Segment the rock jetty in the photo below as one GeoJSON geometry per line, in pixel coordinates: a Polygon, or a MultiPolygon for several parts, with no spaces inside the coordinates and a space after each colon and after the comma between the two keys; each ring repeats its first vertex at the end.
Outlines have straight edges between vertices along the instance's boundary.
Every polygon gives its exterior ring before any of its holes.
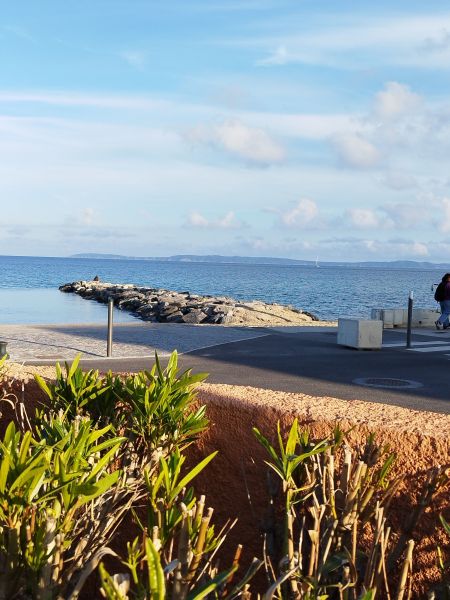
{"type": "Polygon", "coordinates": [[[269,304],[257,301],[245,302],[222,296],[205,296],[184,292],[176,292],[163,289],[136,286],[132,284],[115,284],[96,281],[77,281],[59,286],[60,291],[77,294],[84,298],[106,303],[112,298],[116,307],[129,312],[146,321],[166,323],[206,324],[255,326],[294,325],[307,325],[319,320],[314,315],[298,309],[278,304],[269,304]]]}

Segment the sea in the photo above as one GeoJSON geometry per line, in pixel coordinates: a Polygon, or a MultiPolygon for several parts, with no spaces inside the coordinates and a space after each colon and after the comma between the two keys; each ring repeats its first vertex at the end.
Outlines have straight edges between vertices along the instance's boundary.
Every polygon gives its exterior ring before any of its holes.
{"type": "MultiPolygon", "coordinates": [[[[433,298],[432,285],[439,282],[443,273],[437,269],[395,269],[375,267],[313,265],[309,266],[292,265],[234,264],[203,262],[179,262],[148,260],[0,256],[0,323],[25,324],[102,323],[106,320],[107,306],[74,295],[60,292],[57,287],[68,282],[91,279],[97,276],[103,281],[114,283],[131,283],[143,286],[208,295],[228,296],[241,300],[259,300],[284,304],[308,311],[325,320],[332,320],[345,316],[369,317],[372,308],[406,308],[410,291],[414,292],[414,306],[434,309],[436,304],[433,298]]],[[[115,322],[135,322],[135,317],[116,309],[115,322]]]]}

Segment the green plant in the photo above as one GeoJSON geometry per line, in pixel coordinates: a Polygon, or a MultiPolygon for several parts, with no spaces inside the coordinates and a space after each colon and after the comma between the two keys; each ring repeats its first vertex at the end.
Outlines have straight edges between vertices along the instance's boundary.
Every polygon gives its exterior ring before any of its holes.
{"type": "MultiPolygon", "coordinates": [[[[308,433],[300,430],[295,420],[284,443],[278,426],[278,452],[258,430],[254,430],[257,438],[269,453],[270,459],[267,463],[282,485],[271,485],[271,505],[275,506],[281,501],[284,507],[284,525],[281,544],[266,544],[270,554],[265,559],[272,582],[271,593],[279,598],[292,597],[310,600],[323,597],[355,599],[369,592],[373,595],[384,592],[399,600],[405,595],[412,567],[412,555],[414,544],[410,536],[423,510],[443,481],[437,473],[430,473],[422,497],[401,533],[394,536],[387,522],[390,504],[402,481],[402,477],[392,477],[391,470],[396,457],[387,448],[376,445],[373,434],[369,436],[365,447],[359,451],[351,450],[345,443],[345,434],[336,428],[330,439],[315,443],[310,441],[308,433]],[[395,572],[399,575],[396,592],[390,574],[395,572]],[[360,538],[363,532],[368,540],[362,546],[360,538]]],[[[276,510],[272,514],[272,535],[276,537],[276,510]]]]}
{"type": "Polygon", "coordinates": [[[20,594],[28,594],[38,599],[76,598],[86,578],[106,551],[105,546],[128,508],[126,500],[132,492],[121,484],[123,474],[114,466],[123,438],[107,437],[110,427],[97,431],[88,420],[78,419],[68,425],[60,420],[50,419],[34,438],[30,430],[22,435],[10,422],[0,448],[0,598],[12,598],[20,594]]]}
{"type": "MultiPolygon", "coordinates": [[[[206,426],[205,408],[193,409],[196,387],[205,375],[178,374],[177,356],[174,352],[166,369],[162,369],[157,357],[154,369],[124,379],[109,373],[104,378],[96,371],[83,372],[79,365],[79,357],[63,371],[57,364],[56,383],[47,383],[37,375],[36,379],[49,401],[46,409],[37,411],[32,425],[26,415],[24,398],[16,402],[16,414],[25,414],[27,418],[20,421],[24,430],[23,436],[11,424],[0,452],[0,477],[9,469],[3,490],[1,527],[0,565],[5,567],[0,575],[0,599],[24,593],[34,598],[76,598],[89,574],[105,553],[111,553],[108,544],[123,518],[143,495],[148,481],[176,457],[181,467],[184,460],[178,450],[189,445],[206,426]]],[[[191,479],[185,475],[178,482],[184,484],[191,479]]],[[[181,490],[169,489],[175,499],[181,490]]]]}
{"type": "MultiPolygon", "coordinates": [[[[433,600],[437,598],[444,600],[448,600],[450,597],[450,565],[448,562],[448,556],[445,556],[444,552],[441,546],[439,544],[436,549],[436,565],[440,575],[440,580],[438,585],[428,592],[428,599],[433,600]]],[[[450,539],[450,523],[446,520],[442,514],[440,514],[439,519],[442,529],[448,540],[450,539]]]]}
{"type": "Polygon", "coordinates": [[[211,508],[205,510],[205,497],[195,498],[193,489],[189,485],[214,457],[216,452],[208,456],[188,472],[183,472],[184,458],[177,449],[167,460],[161,457],[159,473],[146,473],[146,481],[149,494],[148,516],[145,524],[138,519],[143,536],[128,544],[128,557],[123,563],[129,571],[111,576],[102,564],[100,568],[102,594],[110,600],[125,600],[131,597],[139,600],[173,598],[179,600],[209,598],[236,598],[242,595],[252,577],[263,563],[255,558],[247,572],[238,582],[234,584],[234,576],[239,567],[242,547],[238,546],[230,568],[220,571],[218,566],[217,553],[234,523],[227,523],[217,535],[211,522],[213,513],[211,508]]]}
{"type": "Polygon", "coordinates": [[[36,375],[35,379],[40,387],[50,400],[50,409],[56,412],[62,411],[70,418],[77,416],[88,414],[92,411],[96,411],[100,399],[109,389],[108,383],[101,379],[97,370],[90,370],[85,372],[78,366],[82,355],[77,355],[71,365],[65,362],[65,374],[62,370],[58,362],[56,365],[56,382],[47,384],[41,376],[36,375]]]}
{"type": "MultiPolygon", "coordinates": [[[[372,600],[383,597],[399,600],[410,598],[414,543],[411,538],[424,511],[448,479],[442,467],[431,469],[407,517],[395,531],[390,521],[390,508],[406,475],[393,476],[395,456],[370,435],[363,447],[349,448],[347,434],[337,427],[326,439],[316,440],[295,420],[285,436],[278,424],[274,445],[255,428],[254,433],[267,452],[271,517],[265,528],[263,561],[254,558],[247,572],[238,576],[242,561],[242,546],[237,547],[233,560],[221,565],[223,545],[235,521],[230,520],[217,531],[213,523],[213,510],[206,507],[204,495],[197,498],[193,486],[196,477],[215,456],[215,452],[189,468],[183,452],[206,427],[205,407],[196,408],[196,388],[205,376],[178,372],[178,354],[173,353],[165,370],[157,358],[153,369],[126,377],[82,371],[78,359],[63,372],[59,367],[55,384],[39,383],[49,399],[48,409],[39,411],[31,424],[27,417],[24,397],[14,403],[21,432],[11,422],[0,444],[0,599],[75,600],[105,554],[114,554],[109,545],[125,516],[133,517],[142,533],[128,544],[122,566],[128,572],[110,575],[104,565],[99,565],[102,595],[111,600],[151,599],[196,600],[201,598],[250,600],[253,574],[264,564],[269,584],[263,598],[290,600],[372,600]]],[[[442,550],[437,551],[443,584],[430,593],[430,598],[450,598],[445,581],[449,571],[442,550]]],[[[450,524],[441,516],[443,530],[450,533],[450,524]]],[[[14,404],[13,397],[5,396],[5,402],[14,404]]]]}
{"type": "Polygon", "coordinates": [[[124,378],[108,373],[105,378],[100,377],[98,371],[90,370],[85,372],[79,367],[80,355],[75,359],[71,366],[65,363],[65,372],[56,364],[56,383],[48,383],[41,377],[36,375],[36,381],[49,399],[49,406],[37,413],[37,420],[43,420],[48,410],[54,413],[62,413],[72,420],[76,416],[87,416],[96,423],[113,425],[113,431],[124,431],[128,439],[130,454],[150,457],[158,449],[164,448],[167,453],[176,446],[182,450],[193,442],[206,427],[205,407],[193,409],[196,396],[196,388],[208,376],[202,373],[193,375],[190,370],[179,373],[177,352],[173,351],[164,370],[156,354],[154,368],[124,378]]]}
{"type": "MultiPolygon", "coordinates": [[[[217,454],[217,451],[208,456],[187,473],[182,475],[181,470],[185,461],[184,457],[177,448],[167,458],[161,457],[159,463],[159,473],[153,477],[148,470],[144,472],[149,501],[147,524],[146,530],[151,533],[156,526],[158,530],[163,548],[169,540],[173,531],[179,524],[185,510],[191,510],[195,503],[194,491],[192,487],[187,487],[193,480],[217,454]]],[[[170,562],[171,558],[166,556],[166,560],[170,562]]]]}
{"type": "Polygon", "coordinates": [[[127,419],[126,426],[130,440],[134,442],[136,452],[144,452],[149,455],[162,445],[170,450],[176,446],[182,450],[192,443],[205,428],[208,422],[205,415],[205,406],[194,410],[192,406],[196,398],[196,387],[208,376],[202,373],[193,375],[189,369],[179,375],[178,366],[178,356],[175,350],[171,356],[165,369],[162,368],[157,355],[155,357],[155,364],[150,371],[143,371],[127,378],[124,383],[123,394],[123,399],[130,409],[127,413],[127,419]]]}

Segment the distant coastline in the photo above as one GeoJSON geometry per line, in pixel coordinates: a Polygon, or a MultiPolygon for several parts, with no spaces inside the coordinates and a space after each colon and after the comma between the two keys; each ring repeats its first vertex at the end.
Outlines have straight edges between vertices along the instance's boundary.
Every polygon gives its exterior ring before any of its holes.
{"type": "Polygon", "coordinates": [[[111,254],[93,253],[77,253],[66,258],[100,260],[98,259],[111,260],[137,260],[165,262],[181,262],[227,264],[297,266],[326,267],[371,268],[394,269],[425,269],[450,270],[450,264],[444,263],[423,262],[408,260],[386,261],[367,261],[349,262],[313,261],[273,257],[257,257],[235,256],[213,255],[176,255],[164,257],[141,257],[111,254]]]}

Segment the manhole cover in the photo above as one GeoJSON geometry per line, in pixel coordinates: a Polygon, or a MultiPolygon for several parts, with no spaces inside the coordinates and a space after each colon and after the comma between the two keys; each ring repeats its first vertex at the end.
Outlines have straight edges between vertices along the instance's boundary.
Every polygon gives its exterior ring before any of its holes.
{"type": "Polygon", "coordinates": [[[360,385],[368,387],[385,388],[398,389],[398,388],[407,389],[421,388],[424,385],[419,382],[411,380],[389,378],[358,378],[352,381],[355,384],[360,385]]]}

